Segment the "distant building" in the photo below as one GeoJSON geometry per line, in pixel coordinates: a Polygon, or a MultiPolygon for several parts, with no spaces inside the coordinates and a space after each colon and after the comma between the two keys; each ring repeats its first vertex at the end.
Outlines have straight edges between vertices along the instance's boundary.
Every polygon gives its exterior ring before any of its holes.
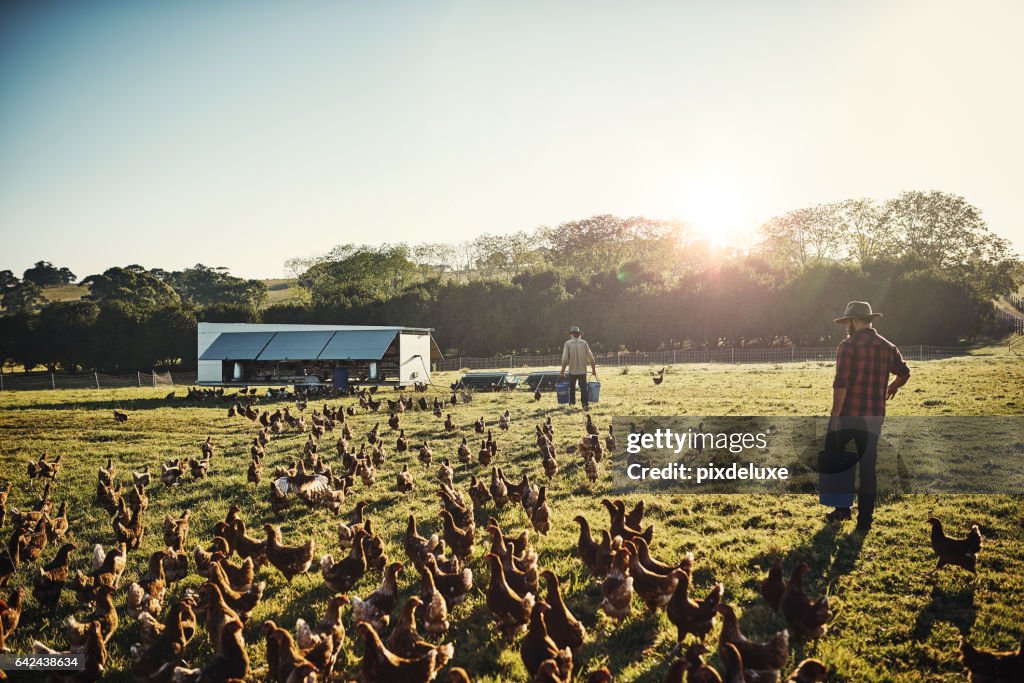
{"type": "Polygon", "coordinates": [[[197,338],[198,364],[198,383],[204,385],[244,386],[306,384],[333,384],[341,387],[350,383],[400,386],[430,382],[431,360],[442,356],[429,328],[340,325],[315,325],[216,323],[199,322],[197,338]]]}

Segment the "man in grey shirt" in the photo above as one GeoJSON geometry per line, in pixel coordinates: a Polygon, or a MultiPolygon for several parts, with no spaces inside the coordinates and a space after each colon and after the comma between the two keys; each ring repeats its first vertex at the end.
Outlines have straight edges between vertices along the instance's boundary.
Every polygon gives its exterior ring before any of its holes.
{"type": "Polygon", "coordinates": [[[589,410],[589,391],[587,381],[587,365],[589,364],[597,381],[597,375],[595,359],[588,343],[582,339],[580,328],[573,325],[570,330],[571,337],[564,344],[562,356],[562,364],[559,379],[564,380],[566,369],[569,369],[569,399],[570,405],[575,405],[576,386],[579,385],[583,410],[589,410]]]}

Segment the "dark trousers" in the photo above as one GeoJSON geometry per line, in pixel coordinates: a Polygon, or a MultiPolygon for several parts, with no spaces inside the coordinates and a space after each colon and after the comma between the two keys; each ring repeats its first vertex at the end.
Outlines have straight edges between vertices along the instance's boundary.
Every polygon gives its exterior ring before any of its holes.
{"type": "Polygon", "coordinates": [[[589,402],[589,388],[587,380],[587,374],[569,374],[569,401],[571,405],[575,405],[576,401],[576,388],[578,383],[580,392],[582,407],[587,409],[589,402]]]}
{"type": "Polygon", "coordinates": [[[876,417],[869,418],[844,416],[839,419],[839,429],[826,433],[826,449],[830,451],[843,451],[848,443],[854,442],[858,457],[859,480],[858,503],[858,523],[871,524],[877,496],[877,447],[883,419],[876,417]]]}

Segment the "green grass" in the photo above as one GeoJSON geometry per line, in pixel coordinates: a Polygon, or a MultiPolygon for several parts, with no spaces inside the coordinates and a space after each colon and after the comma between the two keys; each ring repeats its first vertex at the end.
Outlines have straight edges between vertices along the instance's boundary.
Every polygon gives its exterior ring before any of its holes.
{"type": "MultiPolygon", "coordinates": [[[[661,495],[648,497],[656,556],[668,561],[691,549],[698,556],[695,591],[702,596],[715,581],[725,582],[727,600],[738,607],[746,634],[762,639],[784,626],[783,620],[760,604],[756,588],[775,551],[783,554],[786,572],[801,559],[809,562],[808,592],[831,594],[837,612],[827,636],[816,644],[794,647],[792,662],[813,654],[831,666],[831,681],[963,681],[955,646],[963,634],[982,647],[1008,649],[1020,642],[1024,595],[1024,506],[1012,496],[889,497],[881,501],[874,530],[862,542],[846,528],[825,527],[815,497],[661,495]],[[987,537],[978,580],[947,569],[931,580],[924,575],[934,566],[925,520],[931,508],[957,532],[976,521],[987,537]]],[[[143,573],[148,555],[162,547],[160,523],[165,513],[193,512],[190,545],[208,542],[214,524],[235,501],[251,529],[268,520],[282,525],[286,543],[295,543],[315,534],[321,552],[338,552],[331,513],[294,508],[277,517],[266,502],[266,480],[257,488],[245,483],[249,444],[255,431],[246,419],[226,417],[227,404],[193,406],[164,400],[165,390],[67,391],[0,394],[0,478],[16,481],[8,507],[27,507],[42,485],[25,483],[25,462],[43,452],[64,454],[65,469],[55,486],[55,500],[71,500],[71,530],[80,547],[73,562],[84,568],[93,544],[114,541],[106,513],[94,505],[96,468],[112,455],[122,473],[174,457],[198,455],[198,444],[210,434],[219,445],[207,482],[152,487],[143,548],[130,555],[126,583],[143,573]],[[114,406],[130,413],[130,422],[118,426],[110,416],[114,406]]],[[[493,421],[508,407],[514,426],[508,434],[495,430],[501,463],[509,475],[545,479],[532,436],[535,424],[551,415],[560,454],[560,472],[549,485],[554,527],[546,538],[531,534],[543,565],[560,575],[569,605],[591,634],[576,660],[579,674],[607,664],[619,681],[660,681],[673,655],[674,631],[663,613],[649,614],[635,601],[632,617],[615,626],[599,612],[600,588],[572,555],[578,530],[571,517],[582,512],[597,529],[607,527],[607,516],[598,501],[610,491],[607,476],[592,487],[566,448],[583,433],[582,413],[555,406],[553,393],[536,403],[525,393],[483,394],[451,411],[463,434],[472,436],[472,422],[482,414],[493,421]]],[[[602,369],[602,401],[591,411],[602,429],[614,415],[822,415],[829,406],[832,368],[827,362],[796,365],[672,366],[663,386],[654,387],[645,368],[602,369]]],[[[1024,366],[1016,357],[987,355],[912,364],[913,379],[889,407],[892,415],[1022,415],[1024,366]]],[[[355,502],[364,497],[393,558],[405,560],[400,544],[404,518],[411,510],[420,521],[421,533],[441,530],[432,482],[437,462],[428,472],[411,453],[398,458],[384,414],[349,418],[358,437],[380,420],[390,458],[369,491],[358,482],[344,508],[346,516],[355,502]],[[416,475],[418,488],[406,497],[393,492],[394,475],[405,462],[416,475]]],[[[453,610],[454,663],[469,670],[475,681],[526,680],[517,647],[496,633],[479,593],[453,610]]],[[[244,630],[254,668],[263,665],[265,652],[258,625],[270,617],[290,628],[297,617],[318,618],[329,595],[318,573],[287,583],[274,569],[262,570],[269,589],[244,630]]],[[[42,614],[29,594],[22,622],[7,647],[25,653],[35,637],[61,648],[66,616],[85,616],[68,591],[55,614],[42,614]]],[[[453,456],[458,439],[442,437],[441,420],[417,411],[401,418],[412,440],[431,439],[436,457],[453,456]]],[[[111,680],[126,680],[128,649],[137,637],[137,625],[121,610],[122,624],[111,643],[111,680]]],[[[268,448],[267,471],[300,455],[305,435],[289,434],[273,438],[268,448]]],[[[493,513],[507,530],[518,532],[529,524],[520,508],[477,510],[478,530],[493,513]]],[[[361,645],[350,627],[343,674],[357,677],[361,645]]],[[[212,652],[204,631],[189,646],[190,661],[200,665],[212,652]]],[[[486,587],[482,532],[471,566],[477,587],[486,587]]],[[[403,596],[418,590],[418,579],[408,568],[401,580],[403,596]]],[[[353,592],[363,596],[375,589],[379,576],[366,576],[353,592]]],[[[194,575],[171,590],[169,600],[202,581],[194,575]]],[[[32,568],[21,568],[11,584],[31,586],[32,568]]],[[[457,469],[456,482],[464,491],[474,470],[457,469]]],[[[435,374],[438,386],[446,386],[457,374],[435,374]]],[[[333,437],[321,451],[333,456],[333,437]]]]}

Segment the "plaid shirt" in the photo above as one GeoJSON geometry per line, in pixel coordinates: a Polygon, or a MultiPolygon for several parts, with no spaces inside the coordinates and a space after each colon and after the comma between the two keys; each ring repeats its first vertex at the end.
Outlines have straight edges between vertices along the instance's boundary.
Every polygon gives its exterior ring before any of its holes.
{"type": "Polygon", "coordinates": [[[856,331],[838,346],[836,360],[836,372],[833,389],[847,388],[847,392],[840,416],[880,417],[885,415],[886,393],[889,375],[910,376],[910,371],[897,347],[883,337],[872,327],[856,331]]]}

